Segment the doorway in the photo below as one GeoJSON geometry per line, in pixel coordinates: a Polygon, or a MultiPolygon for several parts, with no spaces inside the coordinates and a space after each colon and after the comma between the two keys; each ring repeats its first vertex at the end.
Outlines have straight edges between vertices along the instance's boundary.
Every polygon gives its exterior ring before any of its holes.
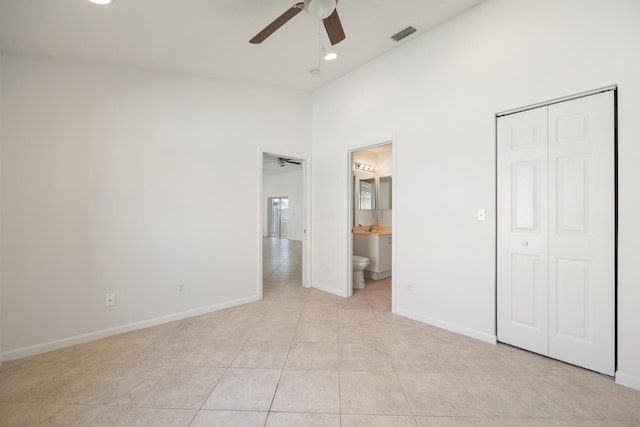
{"type": "Polygon", "coordinates": [[[615,90],[611,89],[581,96],[497,117],[497,334],[500,341],[611,376],[615,374],[616,249],[615,90]]]}
{"type": "Polygon", "coordinates": [[[395,158],[394,153],[395,147],[392,140],[387,139],[378,143],[361,146],[348,151],[348,183],[349,188],[348,215],[348,263],[346,295],[350,297],[357,293],[366,292],[367,287],[381,291],[386,288],[390,295],[391,311],[394,311],[395,292],[393,271],[395,266],[395,257],[396,249],[394,245],[395,217],[392,210],[396,208],[395,158]],[[355,265],[361,265],[363,257],[368,260],[362,272],[353,271],[355,265]],[[359,262],[354,264],[354,258],[359,262]]]}
{"type": "Polygon", "coordinates": [[[309,222],[309,175],[306,160],[295,156],[268,153],[260,150],[261,163],[259,213],[261,219],[259,252],[261,267],[259,277],[259,293],[265,299],[286,286],[299,287],[309,287],[310,261],[309,240],[307,230],[309,222]]]}

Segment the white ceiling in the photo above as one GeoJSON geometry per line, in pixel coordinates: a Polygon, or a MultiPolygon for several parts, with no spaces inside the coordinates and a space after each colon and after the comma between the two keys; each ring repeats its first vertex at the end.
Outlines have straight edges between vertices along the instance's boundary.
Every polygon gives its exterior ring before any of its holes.
{"type": "MultiPolygon", "coordinates": [[[[309,90],[313,90],[350,71],[379,55],[413,38],[482,1],[478,0],[339,0],[338,10],[347,38],[332,49],[341,55],[335,62],[323,63],[321,75],[313,76],[308,72],[318,64],[319,42],[319,21],[304,12],[300,13],[260,45],[252,45],[247,41],[298,0],[115,0],[108,6],[93,5],[86,0],[0,0],[0,49],[5,52],[16,52],[166,71],[309,90]],[[420,31],[400,42],[395,42],[389,37],[409,25],[416,27],[420,31]]],[[[331,47],[323,30],[326,46],[331,47]]]]}

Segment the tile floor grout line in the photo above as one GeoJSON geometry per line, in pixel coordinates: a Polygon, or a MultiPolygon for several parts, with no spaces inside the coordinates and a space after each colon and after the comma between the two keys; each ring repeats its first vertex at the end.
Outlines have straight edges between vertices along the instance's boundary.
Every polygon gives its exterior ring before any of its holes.
{"type": "Polygon", "coordinates": [[[459,374],[455,373],[456,372],[451,372],[451,373],[456,379],[464,388],[467,392],[471,396],[472,400],[476,405],[482,411],[486,418],[491,419],[483,406],[476,398],[476,397],[471,391],[465,382],[460,378],[459,374]]]}
{"type": "MultiPolygon", "coordinates": [[[[267,411],[267,416],[265,420],[265,426],[267,422],[277,394],[280,383],[284,374],[285,369],[288,358],[292,348],[294,336],[295,336],[295,331],[299,325],[302,314],[306,305],[306,300],[303,304],[302,309],[298,316],[298,319],[296,323],[296,327],[294,330],[294,334],[289,341],[289,345],[288,347],[287,354],[283,363],[279,378],[270,403],[269,407],[267,411]]],[[[263,285],[264,288],[264,282],[263,285]]]]}
{"type": "MultiPolygon", "coordinates": [[[[339,416],[339,422],[341,427],[342,427],[342,397],[341,366],[341,360],[339,330],[339,326],[337,326],[336,334],[337,342],[337,360],[338,390],[339,416]]],[[[339,318],[336,310],[336,319],[337,323],[339,323],[337,319],[339,318]]],[[[337,301],[336,303],[336,309],[337,311],[337,301]]]]}

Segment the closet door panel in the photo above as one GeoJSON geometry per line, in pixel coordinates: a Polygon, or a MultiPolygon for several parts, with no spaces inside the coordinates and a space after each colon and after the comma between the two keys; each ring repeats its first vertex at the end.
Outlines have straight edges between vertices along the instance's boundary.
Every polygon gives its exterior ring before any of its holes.
{"type": "Polygon", "coordinates": [[[513,115],[500,117],[498,121],[497,171],[498,211],[497,273],[498,278],[497,303],[498,339],[503,342],[543,354],[548,354],[548,322],[547,301],[548,297],[547,214],[547,111],[544,107],[513,115]]]}
{"type": "Polygon", "coordinates": [[[607,92],[549,106],[549,343],[549,356],[609,375],[614,375],[615,345],[615,236],[614,104],[613,92],[607,92]]]}

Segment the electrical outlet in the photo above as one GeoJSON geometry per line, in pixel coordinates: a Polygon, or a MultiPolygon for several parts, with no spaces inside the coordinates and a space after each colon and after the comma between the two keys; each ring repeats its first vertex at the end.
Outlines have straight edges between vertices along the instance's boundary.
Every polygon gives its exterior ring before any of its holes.
{"type": "Polygon", "coordinates": [[[413,284],[407,284],[407,291],[409,294],[413,294],[414,293],[414,289],[413,284]]]}
{"type": "Polygon", "coordinates": [[[105,296],[105,307],[115,306],[115,294],[113,293],[107,293],[105,296]]]}
{"type": "Polygon", "coordinates": [[[185,285],[183,284],[179,284],[177,288],[177,294],[180,295],[184,294],[185,290],[185,285]]]}

